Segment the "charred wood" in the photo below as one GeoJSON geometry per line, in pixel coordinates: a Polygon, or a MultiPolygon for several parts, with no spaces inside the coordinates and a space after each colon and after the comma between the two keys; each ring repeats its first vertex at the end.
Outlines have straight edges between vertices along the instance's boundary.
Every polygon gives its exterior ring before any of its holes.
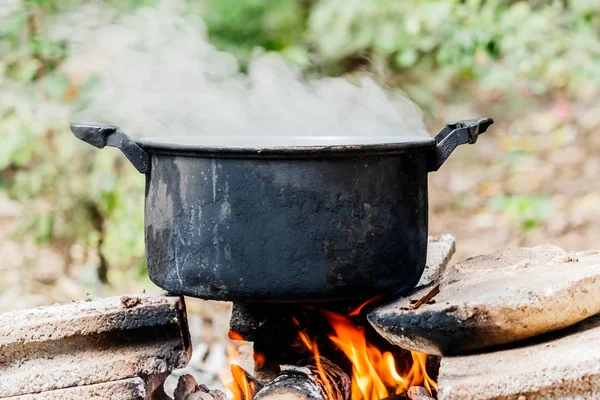
{"type": "Polygon", "coordinates": [[[350,395],[350,380],[347,374],[336,365],[323,357],[318,360],[313,360],[305,366],[291,366],[287,365],[281,366],[281,373],[273,380],[265,385],[262,389],[257,392],[252,399],[257,400],[348,400],[350,395]]]}
{"type": "Polygon", "coordinates": [[[179,378],[177,387],[174,393],[174,400],[227,400],[226,395],[222,392],[218,390],[211,390],[204,385],[198,385],[194,378],[190,375],[184,375],[179,378]]]}
{"type": "Polygon", "coordinates": [[[409,399],[412,400],[433,400],[433,398],[425,387],[417,386],[413,386],[408,389],[407,394],[409,399]]]}

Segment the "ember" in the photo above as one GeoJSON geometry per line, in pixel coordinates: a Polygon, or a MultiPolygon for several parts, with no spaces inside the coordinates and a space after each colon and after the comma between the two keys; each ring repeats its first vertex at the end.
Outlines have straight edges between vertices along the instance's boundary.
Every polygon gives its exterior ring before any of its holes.
{"type": "MultiPolygon", "coordinates": [[[[383,400],[395,395],[406,393],[409,388],[415,386],[424,386],[430,393],[437,388],[435,381],[427,375],[426,368],[427,355],[416,352],[411,352],[412,360],[400,359],[389,351],[382,351],[376,346],[368,341],[364,328],[359,326],[348,316],[323,309],[322,313],[333,331],[328,337],[332,344],[343,352],[351,364],[351,371],[346,371],[351,378],[351,400],[383,400]],[[405,368],[398,368],[401,364],[405,368]]],[[[239,365],[239,355],[233,344],[228,351],[228,357],[230,362],[233,379],[225,384],[234,400],[251,400],[259,389],[256,383],[239,365]]],[[[298,328],[298,339],[312,355],[317,375],[322,383],[328,399],[337,399],[336,388],[332,388],[331,373],[331,364],[329,360],[322,358],[317,343],[317,338],[312,338],[302,328],[297,319],[293,319],[294,323],[298,328]]],[[[233,334],[232,339],[237,340],[243,340],[240,335],[233,334]]]]}

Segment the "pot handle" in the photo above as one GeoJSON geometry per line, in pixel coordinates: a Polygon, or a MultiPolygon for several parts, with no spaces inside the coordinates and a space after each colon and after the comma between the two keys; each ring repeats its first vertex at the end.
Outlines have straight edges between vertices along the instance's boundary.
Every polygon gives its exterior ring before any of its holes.
{"type": "Polygon", "coordinates": [[[107,125],[91,123],[71,123],[70,128],[73,134],[81,140],[90,144],[95,147],[102,149],[106,146],[114,147],[120,149],[122,152],[140,173],[148,173],[150,169],[150,155],[124,133],[119,127],[112,125],[107,125]]]}
{"type": "Polygon", "coordinates": [[[437,171],[458,145],[467,144],[473,144],[478,140],[478,135],[484,133],[493,122],[492,118],[483,118],[479,119],[465,120],[446,124],[438,134],[434,138],[436,143],[435,152],[428,171],[437,171]]]}

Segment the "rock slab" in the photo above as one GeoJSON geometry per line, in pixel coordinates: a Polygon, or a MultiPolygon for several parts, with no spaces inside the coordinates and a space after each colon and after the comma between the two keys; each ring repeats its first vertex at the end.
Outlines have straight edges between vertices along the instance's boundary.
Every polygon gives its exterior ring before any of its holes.
{"type": "Polygon", "coordinates": [[[445,400],[585,400],[600,399],[600,316],[595,316],[569,328],[534,339],[530,339],[530,343],[521,347],[474,355],[447,357],[442,358],[438,381],[438,400],[445,400]]]}
{"type": "MultiPolygon", "coordinates": [[[[33,395],[65,389],[119,381],[127,387],[134,388],[128,378],[145,377],[147,396],[163,382],[154,383],[154,377],[166,377],[172,370],[184,367],[190,359],[191,348],[185,308],[183,298],[159,295],[140,294],[92,300],[0,314],[0,398],[14,396],[33,395]]],[[[56,392],[66,397],[70,393],[56,392]]]]}
{"type": "Polygon", "coordinates": [[[429,236],[428,241],[426,265],[423,273],[417,285],[417,287],[429,285],[431,283],[438,280],[445,270],[452,256],[455,252],[455,237],[450,234],[444,234],[439,236],[429,236]]]}
{"type": "Polygon", "coordinates": [[[393,343],[407,349],[435,355],[455,355],[521,340],[573,325],[600,312],[600,251],[569,253],[555,246],[546,245],[538,247],[504,251],[472,258],[448,268],[439,281],[375,309],[367,317],[376,330],[393,343]],[[430,294],[435,288],[440,290],[432,299],[416,308],[414,302],[430,294]]]}
{"type": "Polygon", "coordinates": [[[55,390],[34,394],[21,395],[7,398],[11,400],[79,400],[83,399],[90,400],[147,400],[145,385],[145,381],[140,378],[131,378],[129,379],[121,380],[110,382],[55,390]]]}

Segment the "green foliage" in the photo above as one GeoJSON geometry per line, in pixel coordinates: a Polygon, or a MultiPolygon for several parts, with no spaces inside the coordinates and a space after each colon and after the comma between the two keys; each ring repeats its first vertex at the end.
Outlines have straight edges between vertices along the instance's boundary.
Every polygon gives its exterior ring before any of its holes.
{"type": "Polygon", "coordinates": [[[482,79],[486,85],[505,87],[522,75],[533,80],[532,86],[539,83],[541,91],[573,84],[579,87],[589,78],[600,80],[600,73],[597,69],[600,21],[600,3],[592,0],[572,2],[567,7],[561,2],[518,2],[503,0],[490,1],[476,0],[463,1],[453,0],[398,1],[392,0],[378,0],[366,2],[358,0],[323,0],[316,3],[309,20],[310,38],[316,43],[320,53],[328,59],[339,60],[364,52],[384,60],[394,69],[405,70],[416,66],[428,68],[451,69],[453,77],[482,79]],[[572,65],[575,59],[589,61],[578,66],[572,65]],[[588,62],[595,61],[596,66],[588,62]],[[579,41],[585,38],[584,44],[579,41]]]}
{"type": "MultiPolygon", "coordinates": [[[[86,3],[88,0],[21,0],[26,4],[35,6],[47,13],[57,13],[72,10],[86,3]]],[[[103,0],[114,8],[122,12],[129,12],[139,7],[156,5],[156,1],[152,0],[103,0]]]]}
{"type": "Polygon", "coordinates": [[[37,100],[28,99],[21,103],[1,103],[12,107],[10,111],[5,109],[0,122],[0,140],[9,144],[0,150],[0,165],[9,183],[8,194],[26,205],[28,210],[22,225],[26,228],[24,233],[31,232],[39,243],[81,243],[95,248],[103,236],[103,248],[105,256],[110,264],[123,265],[139,262],[143,255],[143,180],[124,162],[117,152],[96,152],[84,144],[74,140],[67,128],[69,121],[69,110],[66,105],[58,103],[49,104],[38,98],[37,100]],[[97,215],[102,219],[102,227],[98,228],[97,215]]]}
{"type": "Polygon", "coordinates": [[[286,51],[301,43],[305,28],[307,9],[300,0],[206,0],[202,16],[206,23],[213,42],[218,47],[234,54],[244,62],[248,61],[253,48],[259,46],[270,51],[286,51]]]}
{"type": "MultiPolygon", "coordinates": [[[[86,84],[76,87],[56,68],[68,57],[65,44],[53,41],[43,34],[54,13],[63,12],[81,5],[84,1],[26,0],[17,3],[9,15],[0,20],[1,57],[0,62],[0,143],[0,176],[4,193],[24,204],[27,210],[22,223],[24,235],[32,235],[40,243],[50,243],[68,249],[72,244],[79,243],[89,247],[98,247],[110,265],[143,265],[143,179],[115,152],[97,152],[73,138],[68,129],[72,109],[76,106],[78,97],[92,88],[86,84]]],[[[126,9],[149,2],[133,1],[119,1],[121,7],[126,9]]]]}
{"type": "Polygon", "coordinates": [[[534,229],[538,227],[549,220],[552,214],[551,203],[550,198],[545,196],[510,196],[502,195],[491,199],[488,205],[491,209],[502,211],[506,218],[513,224],[519,227],[524,232],[534,229]]]}
{"type": "Polygon", "coordinates": [[[401,73],[403,85],[420,103],[431,103],[433,95],[447,98],[461,81],[476,82],[482,90],[495,91],[504,96],[540,95],[555,90],[565,91],[578,96],[595,96],[600,80],[600,2],[593,0],[562,1],[462,0],[431,0],[409,1],[387,0],[319,0],[308,2],[281,0],[208,0],[203,14],[208,24],[211,40],[226,49],[246,55],[253,46],[262,46],[276,51],[286,48],[304,49],[300,53],[306,54],[327,73],[339,73],[368,63],[377,70],[388,70],[393,73],[401,73]]]}

